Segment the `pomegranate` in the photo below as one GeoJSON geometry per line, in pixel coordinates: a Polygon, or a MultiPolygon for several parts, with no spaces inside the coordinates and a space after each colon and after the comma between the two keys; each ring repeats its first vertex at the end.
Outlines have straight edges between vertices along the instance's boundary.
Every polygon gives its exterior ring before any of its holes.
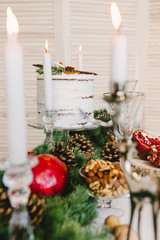
{"type": "Polygon", "coordinates": [[[39,162],[33,169],[32,167],[33,177],[33,181],[31,185],[30,186],[32,192],[41,195],[49,196],[53,196],[55,193],[60,194],[61,194],[66,184],[67,180],[67,178],[68,170],[66,165],[56,157],[52,155],[47,154],[43,154],[38,156],[37,155],[39,162]]]}
{"type": "Polygon", "coordinates": [[[160,151],[160,137],[157,137],[153,135],[141,130],[138,130],[133,133],[132,141],[136,143],[136,147],[138,152],[138,156],[142,159],[148,159],[149,161],[148,157],[149,155],[152,156],[158,152],[160,151]]]}
{"type": "Polygon", "coordinates": [[[155,152],[157,153],[153,153],[146,158],[153,163],[156,167],[160,167],[160,152],[155,152]]]}

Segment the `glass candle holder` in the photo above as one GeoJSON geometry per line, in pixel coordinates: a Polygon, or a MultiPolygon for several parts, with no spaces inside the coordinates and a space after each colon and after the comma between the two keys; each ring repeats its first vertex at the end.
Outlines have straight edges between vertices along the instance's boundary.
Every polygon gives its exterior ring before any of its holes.
{"type": "Polygon", "coordinates": [[[33,178],[31,168],[37,164],[37,158],[33,158],[28,161],[27,161],[23,164],[16,165],[10,164],[9,160],[3,169],[5,169],[5,173],[3,177],[3,181],[4,185],[8,187],[8,197],[11,205],[13,209],[12,215],[9,224],[9,239],[12,240],[19,240],[17,239],[26,240],[30,240],[34,239],[32,228],[30,224],[30,220],[27,209],[27,205],[30,193],[30,189],[29,186],[32,182],[33,178]]]}
{"type": "Polygon", "coordinates": [[[54,121],[54,116],[53,111],[47,111],[47,110],[43,112],[43,117],[44,127],[44,131],[46,135],[44,142],[44,144],[46,144],[50,146],[52,146],[53,142],[53,137],[54,121]]]}

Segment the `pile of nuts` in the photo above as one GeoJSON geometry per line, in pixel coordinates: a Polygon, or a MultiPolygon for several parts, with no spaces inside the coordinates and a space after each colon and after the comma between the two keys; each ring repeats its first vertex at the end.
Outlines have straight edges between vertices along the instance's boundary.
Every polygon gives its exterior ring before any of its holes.
{"type": "Polygon", "coordinates": [[[98,197],[111,197],[120,196],[124,194],[128,190],[128,186],[127,184],[123,173],[119,166],[120,165],[112,164],[111,162],[102,160],[101,159],[98,159],[94,160],[90,160],[84,167],[81,171],[81,172],[89,186],[90,192],[92,194],[98,197]]]}

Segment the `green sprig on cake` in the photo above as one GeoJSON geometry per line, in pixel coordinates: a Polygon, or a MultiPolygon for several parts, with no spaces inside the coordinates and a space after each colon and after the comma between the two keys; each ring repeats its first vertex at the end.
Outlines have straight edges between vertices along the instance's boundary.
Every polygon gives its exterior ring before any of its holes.
{"type": "MultiPolygon", "coordinates": [[[[65,66],[64,68],[62,64],[61,66],[51,66],[52,71],[52,75],[61,75],[64,70],[65,72],[65,66]]],[[[43,74],[43,65],[39,64],[34,64],[33,66],[37,67],[36,72],[41,75],[43,74]]]]}
{"type": "MultiPolygon", "coordinates": [[[[70,66],[63,66],[63,64],[61,63],[57,63],[53,66],[51,66],[52,74],[53,75],[61,75],[62,73],[69,74],[90,74],[97,75],[96,73],[92,73],[87,71],[80,71],[75,69],[74,67],[70,66]]],[[[36,71],[38,74],[42,75],[43,73],[43,65],[41,64],[33,64],[33,66],[37,68],[36,71]]]]}

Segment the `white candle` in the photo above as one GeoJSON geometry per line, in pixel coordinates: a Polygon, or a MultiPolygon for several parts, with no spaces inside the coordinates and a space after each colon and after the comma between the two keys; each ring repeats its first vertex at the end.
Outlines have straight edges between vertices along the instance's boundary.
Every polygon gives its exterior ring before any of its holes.
{"type": "Polygon", "coordinates": [[[53,110],[52,101],[52,81],[51,64],[51,58],[49,53],[48,52],[48,41],[46,40],[45,46],[45,50],[46,52],[44,53],[43,62],[44,79],[44,83],[45,97],[45,106],[46,110],[50,111],[53,110]]]}
{"type": "MultiPolygon", "coordinates": [[[[127,75],[127,41],[126,37],[118,32],[116,35],[112,37],[111,44],[111,81],[113,81],[113,83],[118,83],[119,85],[119,90],[122,90],[126,81],[127,75]]],[[[112,3],[111,6],[111,12],[112,20],[114,28],[118,31],[121,27],[121,16],[117,5],[115,4],[117,3],[112,3]]]]}
{"type": "Polygon", "coordinates": [[[83,71],[83,56],[82,51],[82,47],[80,44],[79,48],[78,59],[78,69],[79,71],[83,71]]]}
{"type": "Polygon", "coordinates": [[[10,8],[7,8],[7,23],[6,21],[7,29],[7,40],[4,47],[4,54],[5,68],[6,80],[7,102],[8,127],[9,155],[9,159],[12,165],[22,164],[27,161],[26,146],[26,130],[25,115],[24,92],[23,64],[23,55],[21,46],[17,40],[17,35],[19,31],[19,26],[16,17],[10,8]]]}

